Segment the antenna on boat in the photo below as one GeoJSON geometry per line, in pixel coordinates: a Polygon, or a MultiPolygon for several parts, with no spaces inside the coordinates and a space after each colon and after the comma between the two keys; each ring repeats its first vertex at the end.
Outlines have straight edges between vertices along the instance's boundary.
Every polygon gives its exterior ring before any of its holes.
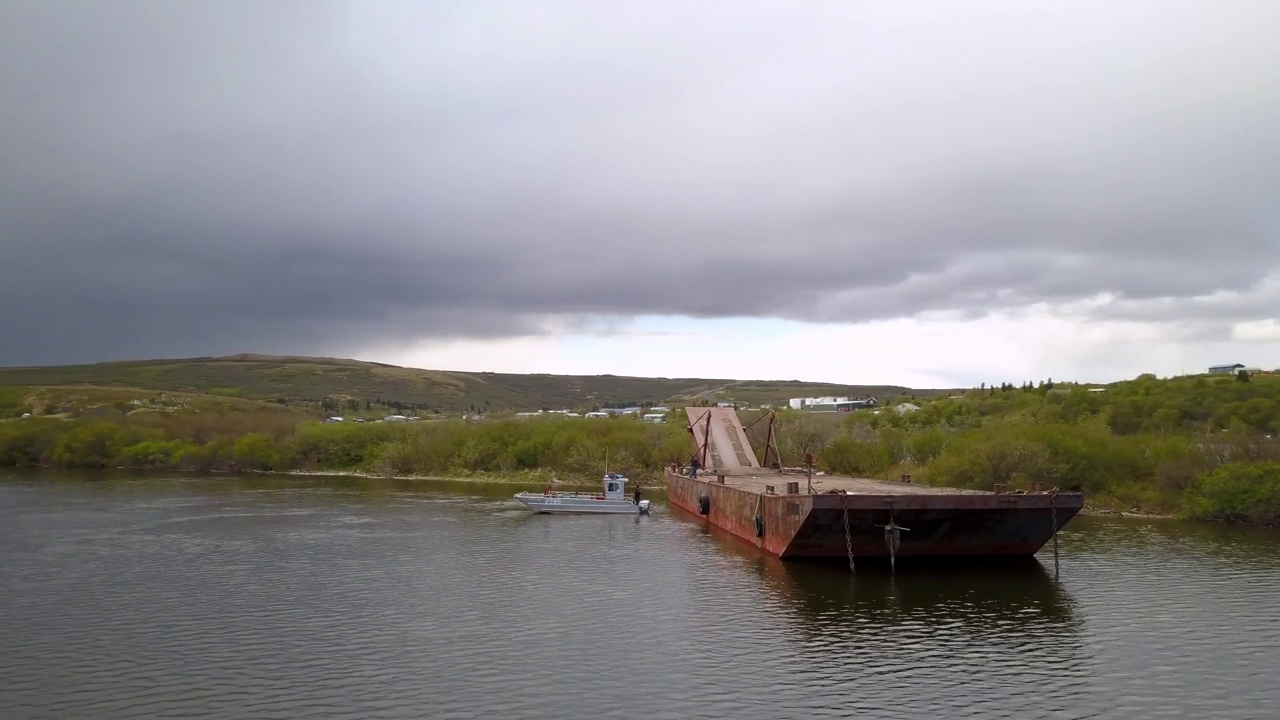
{"type": "Polygon", "coordinates": [[[607,476],[608,474],[608,454],[609,450],[606,445],[605,458],[604,471],[604,475],[607,476]]]}

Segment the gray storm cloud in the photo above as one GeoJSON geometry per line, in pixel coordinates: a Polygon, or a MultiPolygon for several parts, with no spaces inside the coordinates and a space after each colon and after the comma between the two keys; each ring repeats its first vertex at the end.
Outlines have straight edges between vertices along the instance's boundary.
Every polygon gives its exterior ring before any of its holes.
{"type": "MultiPolygon", "coordinates": [[[[972,314],[1113,294],[1120,300],[1093,313],[1160,320],[1198,296],[1257,287],[1280,267],[1280,5],[1272,3],[769,3],[57,2],[12,0],[0,6],[0,311],[0,364],[237,352],[335,352],[394,339],[538,333],[540,317],[606,314],[763,315],[822,321],[858,321],[951,310],[972,314]]],[[[1224,323],[1277,317],[1273,296],[1196,306],[1197,318],[1224,323]]]]}

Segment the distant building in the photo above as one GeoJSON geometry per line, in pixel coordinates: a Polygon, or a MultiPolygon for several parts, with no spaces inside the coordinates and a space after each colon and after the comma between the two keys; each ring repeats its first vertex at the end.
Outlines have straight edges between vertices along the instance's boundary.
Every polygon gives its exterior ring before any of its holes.
{"type": "Polygon", "coordinates": [[[1234,363],[1236,364],[1211,366],[1207,371],[1211,374],[1235,374],[1240,370],[1246,367],[1240,363],[1234,363]]]}
{"type": "Polygon", "coordinates": [[[850,398],[846,397],[822,396],[823,397],[791,398],[788,405],[792,409],[803,409],[815,405],[827,405],[841,403],[850,401],[850,398]]]}
{"type": "Polygon", "coordinates": [[[816,412],[849,412],[861,409],[873,409],[878,407],[878,401],[874,398],[854,399],[847,397],[824,396],[812,398],[793,398],[789,400],[789,406],[793,409],[801,409],[816,412]]]}
{"type": "Polygon", "coordinates": [[[642,416],[642,421],[646,423],[657,424],[665,423],[666,419],[666,415],[663,413],[648,413],[642,416]]]}
{"type": "Polygon", "coordinates": [[[894,408],[899,415],[915,412],[921,410],[921,408],[913,403],[905,402],[898,405],[894,408]]]}
{"type": "Polygon", "coordinates": [[[597,411],[595,412],[589,412],[585,414],[585,418],[597,419],[606,418],[610,417],[610,413],[606,412],[597,411]]]}
{"type": "Polygon", "coordinates": [[[323,423],[338,423],[344,421],[344,417],[334,416],[324,418],[323,423]]]}

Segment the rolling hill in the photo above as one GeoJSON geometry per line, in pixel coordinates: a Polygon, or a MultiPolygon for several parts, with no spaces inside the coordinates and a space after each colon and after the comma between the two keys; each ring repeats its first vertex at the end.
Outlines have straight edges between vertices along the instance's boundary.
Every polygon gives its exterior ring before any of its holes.
{"type": "Polygon", "coordinates": [[[130,388],[177,393],[198,394],[298,405],[318,404],[326,398],[456,411],[480,408],[491,410],[576,409],[646,404],[683,404],[732,400],[757,405],[762,403],[783,404],[789,397],[825,395],[873,396],[884,399],[902,395],[930,396],[952,392],[948,390],[917,390],[895,386],[860,386],[791,381],[747,381],[706,378],[649,378],[606,375],[582,376],[424,370],[348,359],[249,355],[117,362],[82,365],[0,368],[0,386],[130,388]]]}

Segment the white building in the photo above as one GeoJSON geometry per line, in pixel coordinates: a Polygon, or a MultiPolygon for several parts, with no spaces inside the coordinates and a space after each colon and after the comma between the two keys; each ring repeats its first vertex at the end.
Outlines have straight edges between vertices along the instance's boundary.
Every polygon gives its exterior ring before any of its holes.
{"type": "Polygon", "coordinates": [[[800,409],[812,405],[833,405],[852,402],[850,397],[821,396],[823,397],[793,398],[789,399],[789,405],[791,409],[800,409]]]}

